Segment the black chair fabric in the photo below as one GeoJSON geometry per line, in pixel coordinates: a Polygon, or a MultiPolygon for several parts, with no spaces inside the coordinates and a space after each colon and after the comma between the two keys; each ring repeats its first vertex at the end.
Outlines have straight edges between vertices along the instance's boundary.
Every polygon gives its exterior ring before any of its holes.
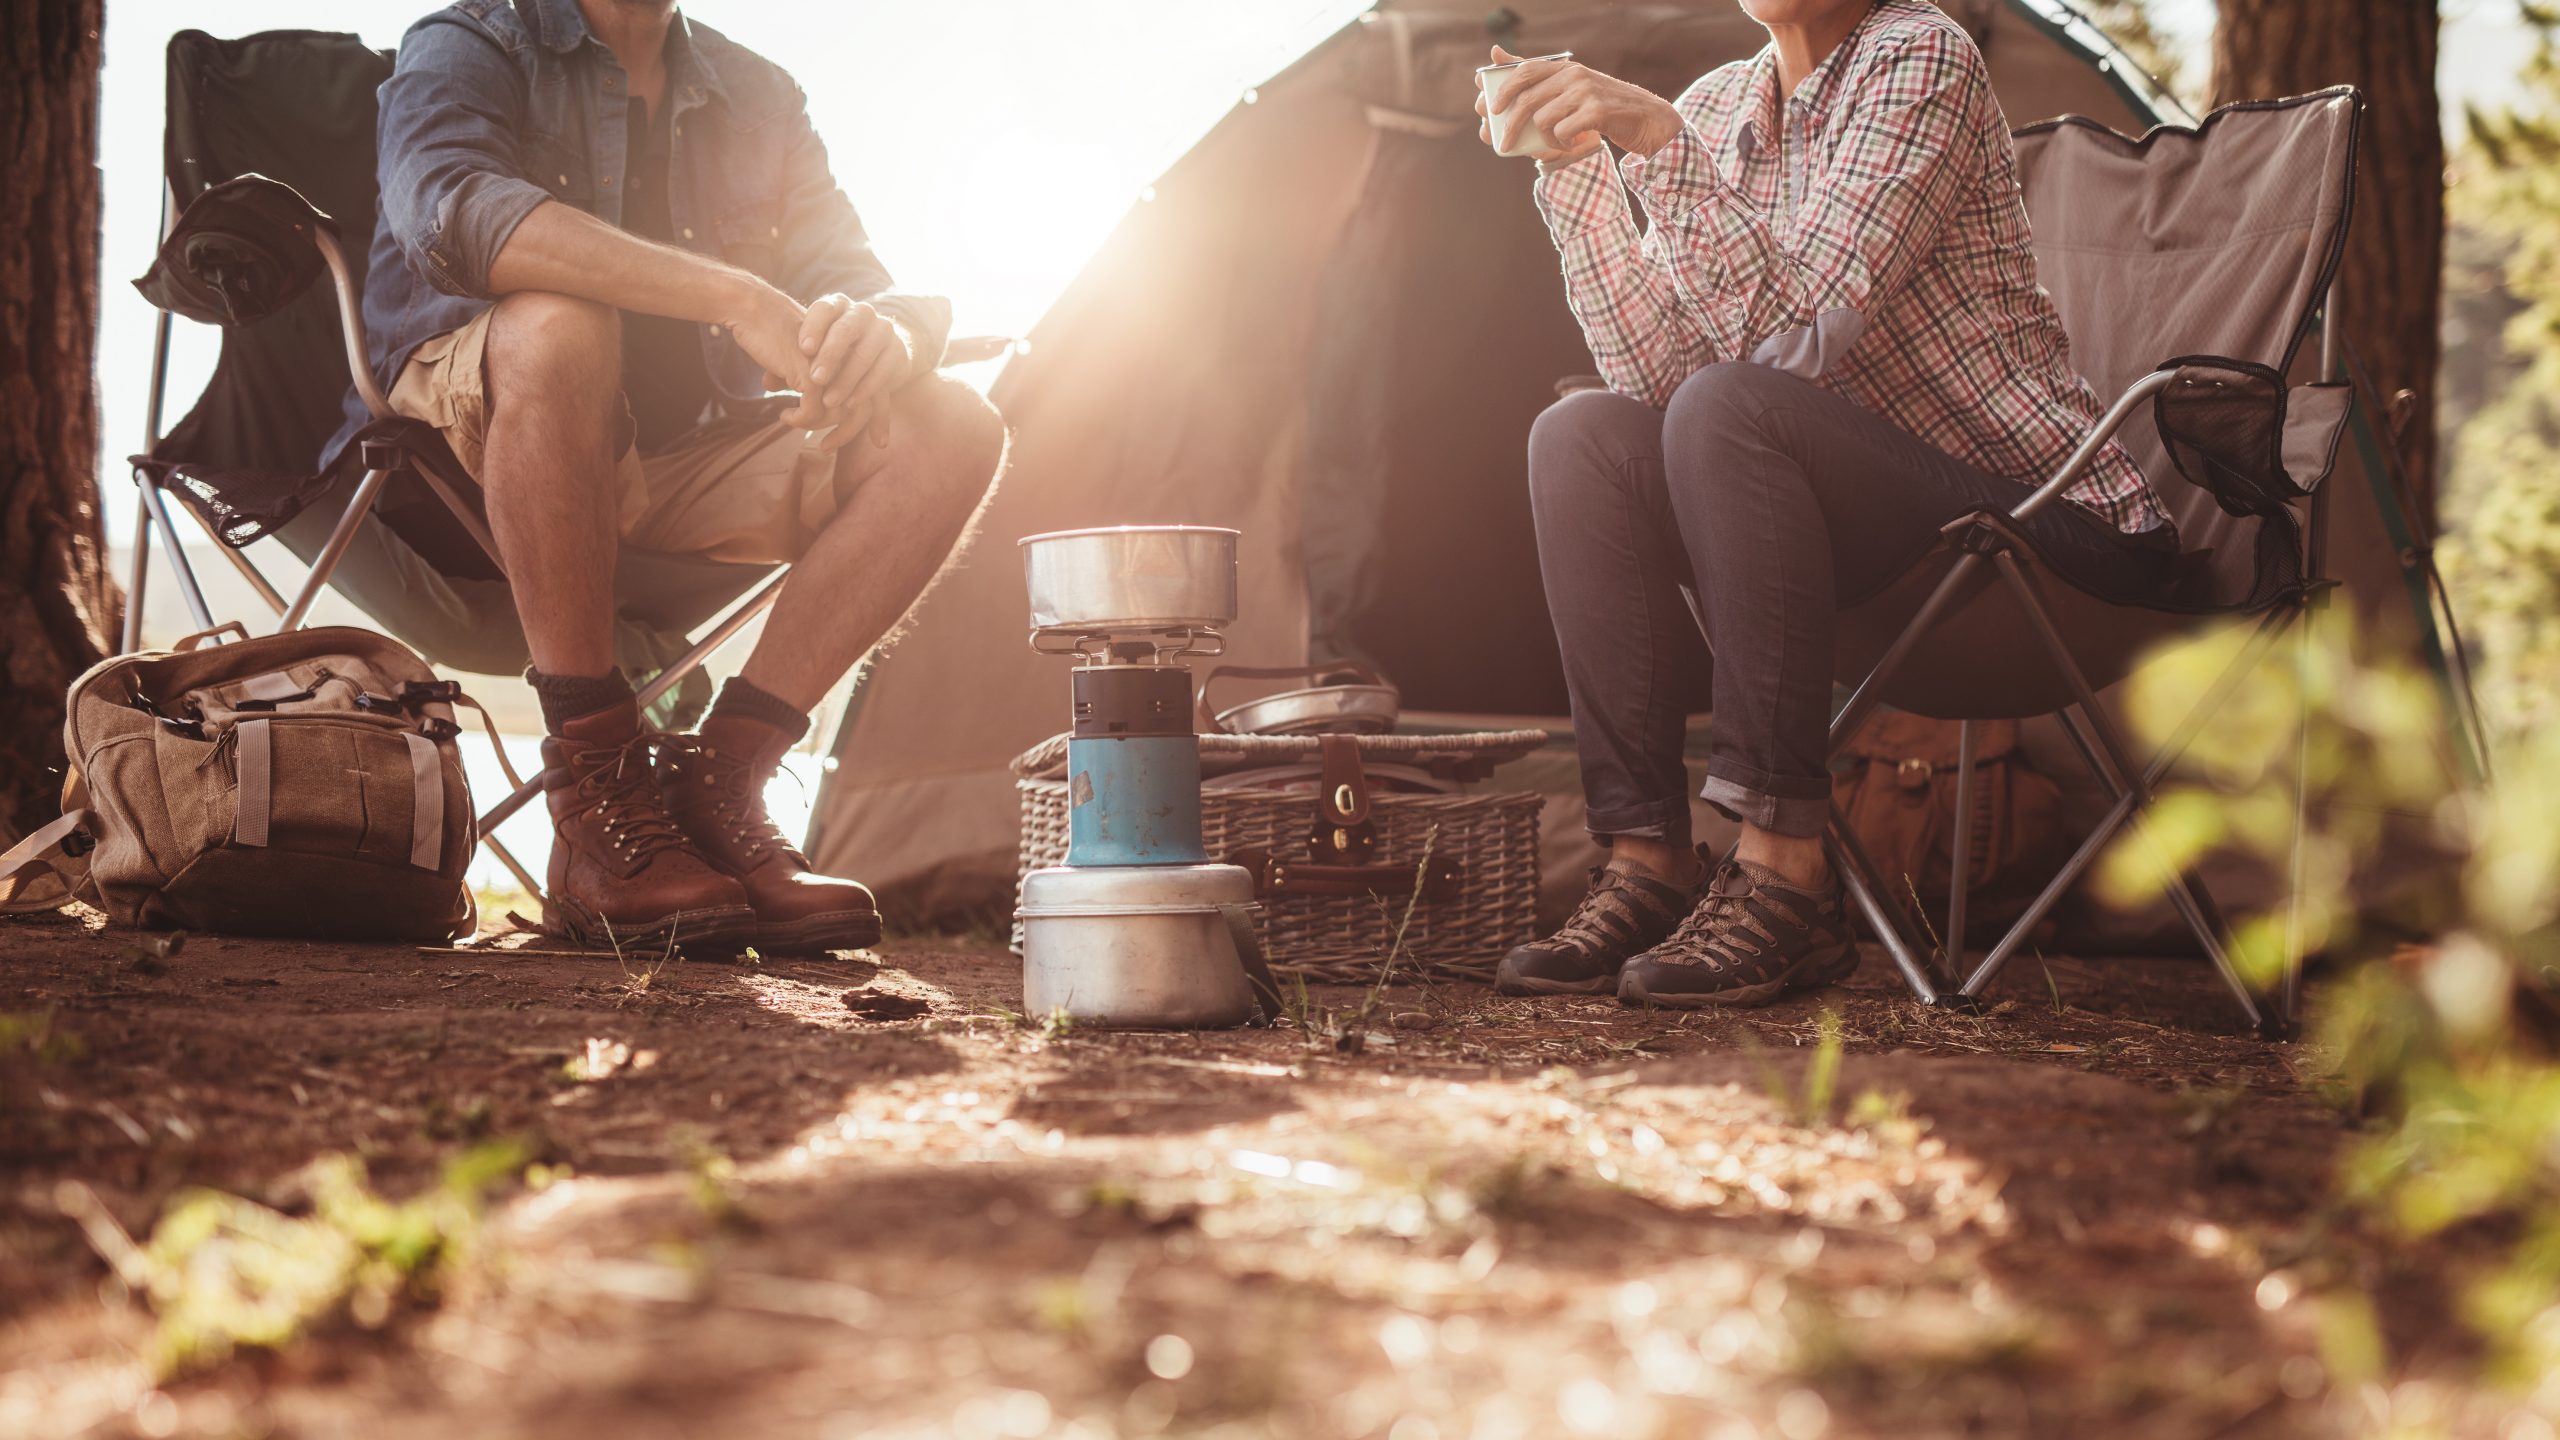
{"type": "MultiPolygon", "coordinates": [[[[390,59],[352,35],[285,30],[226,41],[189,29],[169,41],[164,165],[170,203],[181,216],[209,197],[218,212],[233,212],[215,188],[246,175],[259,175],[293,192],[338,226],[359,276],[375,217],[374,90],[390,72],[390,59]]],[[[297,293],[266,296],[267,304],[226,327],[220,356],[202,397],[139,464],[183,477],[194,496],[237,497],[235,513],[252,519],[222,526],[225,540],[244,545],[291,519],[326,487],[318,471],[322,451],[342,420],[347,375],[336,303],[329,286],[308,283],[318,269],[315,255],[297,293]]],[[[158,304],[153,279],[168,281],[166,259],[138,284],[158,304]]],[[[284,209],[270,192],[253,203],[270,212],[284,209]]]]}
{"type": "MultiPolygon", "coordinates": [[[[189,255],[205,264],[260,263],[246,252],[291,229],[290,193],[337,230],[360,293],[376,218],[375,95],[393,60],[353,35],[295,29],[225,40],[191,29],[169,41],[164,162],[177,250],[139,283],[147,296],[223,325],[221,354],[202,397],[136,465],[166,481],[234,547],[271,534],[309,561],[327,540],[360,472],[360,444],[323,472],[324,450],[340,424],[349,377],[335,289],[279,247],[274,270],[226,288],[189,269],[189,255]]],[[[383,492],[331,582],[377,622],[443,667],[504,673],[524,664],[524,641],[501,573],[430,487],[403,476],[383,492]]],[[[736,598],[771,568],[626,550],[617,564],[617,660],[640,674],[655,670],[685,651],[688,633],[736,598]]],[[[464,475],[430,427],[396,417],[369,425],[361,436],[389,440],[457,479],[464,475]]],[[[691,706],[701,699],[696,679],[683,692],[691,706]]]]}

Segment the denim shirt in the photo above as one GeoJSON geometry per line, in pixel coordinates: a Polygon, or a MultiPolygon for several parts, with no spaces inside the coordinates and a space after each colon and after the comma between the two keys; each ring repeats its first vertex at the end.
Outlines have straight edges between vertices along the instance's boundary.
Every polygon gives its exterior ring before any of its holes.
{"type": "MultiPolygon", "coordinates": [[[[489,270],[515,228],[538,204],[555,199],[620,227],[630,135],[628,77],[608,47],[593,35],[574,0],[462,0],[414,24],[402,41],[393,75],[380,87],[377,144],[380,199],[363,304],[374,375],[388,393],[418,343],[466,324],[493,304],[489,270]]],[[[850,201],[837,186],[798,87],[781,68],[679,13],[668,34],[666,105],[672,106],[669,198],[677,245],[754,273],[803,304],[833,291],[869,300],[917,336],[920,366],[937,362],[950,328],[947,300],[895,294],[850,201]]],[[[718,326],[699,326],[707,370],[724,408],[762,396],[762,371],[718,326]]],[[[333,460],[371,416],[351,385],[344,424],[328,449],[333,460]]]]}

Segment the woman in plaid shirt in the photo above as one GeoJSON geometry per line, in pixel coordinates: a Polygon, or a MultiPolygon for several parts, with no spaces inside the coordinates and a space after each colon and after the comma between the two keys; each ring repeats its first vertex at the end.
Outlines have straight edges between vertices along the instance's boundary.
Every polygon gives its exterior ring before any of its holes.
{"type": "MultiPolygon", "coordinates": [[[[1564,656],[1592,831],[1611,856],[1563,930],[1506,958],[1498,983],[1509,993],[1616,993],[1629,1004],[1751,1004],[1849,974],[1856,957],[1823,852],[1834,613],[1892,581],[1961,514],[2012,507],[2065,458],[2099,413],[2036,271],[2007,128],[1972,38],[1926,0],[1741,0],[1773,43],[1695,82],[1676,103],[1563,58],[1522,63],[1493,98],[1502,126],[1531,122],[1565,148],[1539,156],[1535,196],[1561,255],[1567,295],[1609,388],[1571,395],[1540,416],[1529,443],[1531,489],[1543,577],[1564,656]],[[1716,660],[1714,730],[1704,798],[1743,821],[1742,841],[1718,866],[1690,846],[1677,666],[1691,623],[1677,586],[1694,579],[1716,660]]],[[[2176,542],[2168,520],[2128,457],[2111,443],[2067,493],[2023,526],[2058,571],[2098,592],[2129,599],[2165,583],[2176,542]]]]}

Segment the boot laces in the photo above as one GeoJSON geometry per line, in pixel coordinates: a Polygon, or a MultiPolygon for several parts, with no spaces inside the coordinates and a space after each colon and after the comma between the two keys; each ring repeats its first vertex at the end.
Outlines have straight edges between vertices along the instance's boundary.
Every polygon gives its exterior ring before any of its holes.
{"type": "Polygon", "coordinates": [[[1643,891],[1629,882],[1633,879],[1627,873],[1598,865],[1590,871],[1590,882],[1585,896],[1552,939],[1585,954],[1618,945],[1620,937],[1608,922],[1623,910],[1641,908],[1643,891]]]}
{"type": "Polygon", "coordinates": [[[676,775],[699,766],[702,788],[708,795],[707,815],[750,859],[776,853],[791,859],[802,859],[798,848],[772,819],[763,802],[762,790],[746,762],[720,757],[697,736],[667,736],[661,741],[673,757],[669,766],[676,775]]]}
{"type": "Polygon", "coordinates": [[[1722,863],[1696,908],[1654,954],[1667,963],[1697,965],[1712,973],[1724,973],[1729,965],[1738,970],[1773,953],[1779,942],[1744,904],[1754,894],[1754,885],[1735,860],[1728,858],[1722,863]]]}
{"type": "Polygon", "coordinates": [[[652,752],[663,738],[646,732],[619,743],[592,746],[571,751],[567,761],[577,777],[575,790],[602,825],[605,836],[617,853],[637,861],[661,851],[685,845],[685,838],[667,810],[655,783],[652,752]]]}

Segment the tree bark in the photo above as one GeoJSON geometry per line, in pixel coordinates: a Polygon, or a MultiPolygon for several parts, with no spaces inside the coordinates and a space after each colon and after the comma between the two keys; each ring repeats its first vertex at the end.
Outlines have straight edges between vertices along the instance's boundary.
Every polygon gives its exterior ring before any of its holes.
{"type": "Polygon", "coordinates": [[[2439,19],[2435,0],[2222,0],[2213,47],[2213,104],[2296,95],[2341,83],[2356,85],[2366,96],[2351,233],[2338,293],[2346,337],[2371,370],[2386,404],[2405,390],[2414,402],[2384,417],[2430,521],[2436,508],[2434,416],[2444,238],[2444,151],[2435,78],[2439,19]]]}
{"type": "Polygon", "coordinates": [[[99,440],[94,388],[101,202],[97,154],[102,0],[0,0],[0,218],[0,442],[0,830],[20,835],[56,814],[61,780],[63,700],[69,682],[107,652],[120,622],[120,598],[107,569],[96,483],[99,440]]]}

